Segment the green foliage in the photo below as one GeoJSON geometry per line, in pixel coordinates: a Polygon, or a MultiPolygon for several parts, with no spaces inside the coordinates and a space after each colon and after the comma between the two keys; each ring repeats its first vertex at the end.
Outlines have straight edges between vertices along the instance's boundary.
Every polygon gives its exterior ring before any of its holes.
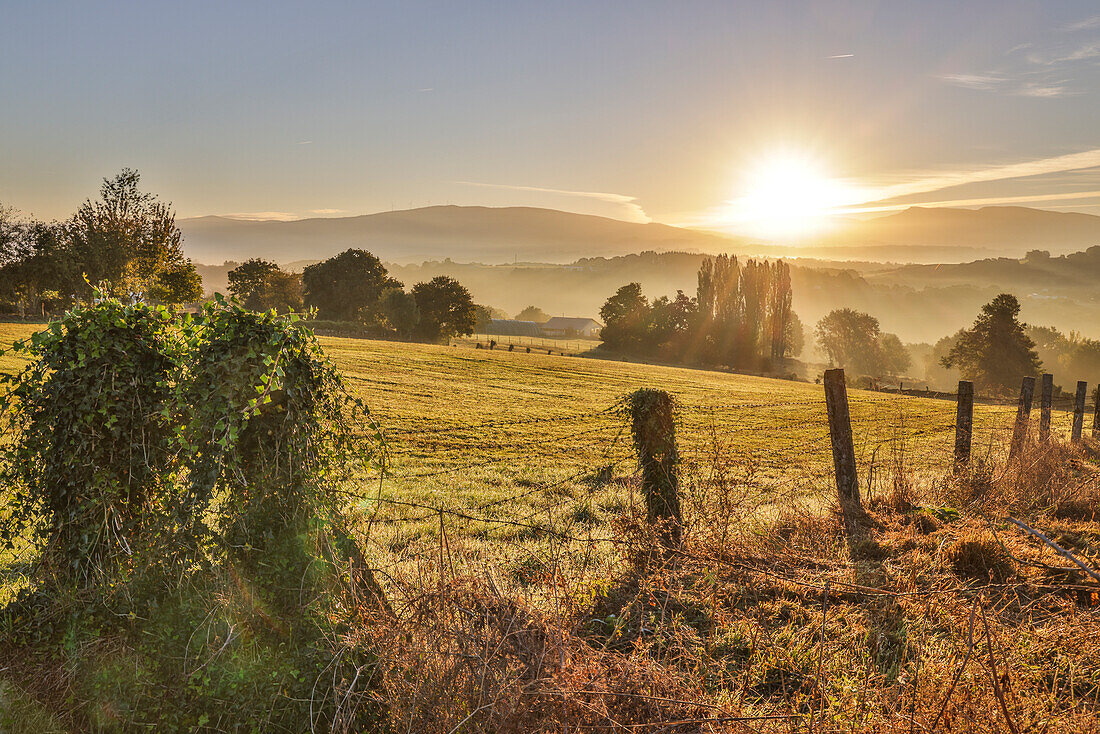
{"type": "Polygon", "coordinates": [[[1027,326],[1024,333],[1035,342],[1035,348],[1041,362],[1049,370],[1063,369],[1069,377],[1095,382],[1100,381],[1100,341],[1084,337],[1079,333],[1072,331],[1067,335],[1053,327],[1027,326]]]}
{"type": "Polygon", "coordinates": [[[94,306],[77,308],[14,348],[32,362],[22,372],[4,378],[10,388],[0,399],[2,426],[9,439],[0,450],[0,478],[9,494],[7,522],[0,526],[0,539],[10,548],[15,540],[30,531],[51,548],[60,570],[86,583],[93,580],[94,570],[113,557],[131,552],[130,541],[149,525],[149,520],[163,511],[166,489],[177,467],[167,418],[171,415],[171,379],[180,364],[181,345],[169,328],[175,318],[166,308],[104,300],[94,306]]]}
{"type": "Polygon", "coordinates": [[[1020,308],[1018,300],[1010,294],[1001,294],[984,306],[971,329],[961,332],[956,343],[941,362],[944,367],[958,367],[964,379],[973,380],[977,389],[1008,393],[1016,387],[1022,377],[1038,373],[1042,366],[1033,342],[1018,319],[1020,308]]]}
{"type": "Polygon", "coordinates": [[[468,290],[457,281],[446,276],[438,276],[429,281],[416,284],[411,291],[421,316],[416,331],[419,337],[427,341],[436,342],[455,336],[461,336],[473,333],[477,318],[477,309],[468,290]]]}
{"type": "Polygon", "coordinates": [[[889,374],[902,374],[911,366],[912,360],[908,351],[895,334],[880,332],[879,321],[871,315],[848,308],[833,310],[818,322],[815,329],[815,336],[818,347],[827,355],[830,364],[842,367],[858,374],[879,376],[889,374]]]}
{"type": "Polygon", "coordinates": [[[795,317],[791,308],[792,294],[789,267],[781,261],[770,263],[750,260],[742,266],[735,257],[722,255],[704,260],[698,272],[698,285],[695,299],[678,290],[674,298],[662,297],[650,302],[642,295],[641,285],[636,282],[623,286],[606,301],[600,312],[605,325],[600,335],[608,349],[659,356],[676,361],[754,368],[790,355],[796,342],[792,332],[795,317]]]}
{"type": "Polygon", "coordinates": [[[641,283],[633,282],[619,288],[616,293],[609,297],[600,310],[600,316],[604,324],[600,335],[604,343],[609,349],[631,352],[640,349],[645,340],[649,314],[649,306],[648,301],[641,291],[641,283]]]}
{"type": "Polygon", "coordinates": [[[302,274],[305,305],[318,310],[319,318],[327,320],[377,322],[379,315],[379,299],[384,291],[391,288],[401,288],[403,284],[388,275],[387,270],[375,255],[359,249],[351,249],[322,262],[306,267],[302,274]]]}
{"type": "Polygon", "coordinates": [[[17,220],[11,210],[0,208],[0,295],[19,307],[21,317],[25,317],[27,311],[45,313],[46,309],[69,303],[69,298],[62,295],[76,290],[80,281],[80,273],[68,252],[64,228],[58,224],[33,221],[25,222],[17,220]]]}
{"type": "Polygon", "coordinates": [[[420,313],[414,296],[400,288],[390,288],[383,292],[380,301],[381,310],[388,326],[402,338],[410,338],[414,332],[420,320],[420,313]]]}
{"type": "Polygon", "coordinates": [[[304,730],[339,719],[352,730],[369,728],[376,707],[362,701],[370,659],[361,647],[337,645],[346,629],[339,607],[339,556],[347,535],[335,529],[342,504],[336,486],[354,462],[378,457],[373,449],[380,437],[362,403],[348,395],[337,372],[297,317],[253,312],[219,297],[193,318],[143,304],[127,305],[100,296],[96,305],[78,308],[15,348],[30,364],[14,376],[0,406],[10,439],[0,454],[5,488],[11,488],[0,530],[9,550],[32,534],[45,551],[26,588],[0,611],[4,653],[38,656],[26,664],[48,666],[65,661],[65,708],[76,712],[75,730],[249,728],[260,722],[280,730],[304,730]]]}
{"type": "MultiPolygon", "coordinates": [[[[178,386],[177,401],[183,415],[178,435],[190,467],[187,489],[180,504],[181,516],[201,527],[201,511],[217,496],[222,520],[219,531],[225,543],[251,558],[284,531],[297,534],[308,517],[333,511],[333,498],[325,483],[339,478],[355,458],[356,426],[374,426],[363,403],[349,396],[335,368],[325,358],[311,332],[299,327],[297,315],[279,316],[271,312],[257,313],[219,298],[204,307],[195,322],[188,378],[178,386]]],[[[375,428],[371,440],[381,439],[375,428]]]]}
{"type": "MultiPolygon", "coordinates": [[[[193,265],[182,253],[181,234],[170,206],[139,190],[140,175],[132,169],[124,169],[115,178],[103,180],[98,201],[87,200],[66,225],[67,251],[75,271],[83,274],[89,283],[107,283],[110,295],[127,298],[136,296],[168,304],[176,304],[197,300],[201,295],[200,281],[193,265]]],[[[89,286],[80,289],[85,296],[90,295],[89,286]]]]}
{"type": "Polygon", "coordinates": [[[675,404],[670,394],[662,390],[650,389],[639,389],[625,397],[623,408],[630,421],[634,446],[642,472],[642,482],[646,495],[647,518],[650,523],[664,523],[661,532],[666,541],[677,542],[680,536],[681,512],[679,492],[679,470],[680,458],[676,438],[674,414],[675,404]]]}
{"type": "Polygon", "coordinates": [[[265,311],[273,309],[283,312],[299,310],[303,307],[301,277],[295,274],[283,271],[276,263],[255,258],[247,261],[228,272],[228,291],[248,309],[256,311],[265,311]]]}

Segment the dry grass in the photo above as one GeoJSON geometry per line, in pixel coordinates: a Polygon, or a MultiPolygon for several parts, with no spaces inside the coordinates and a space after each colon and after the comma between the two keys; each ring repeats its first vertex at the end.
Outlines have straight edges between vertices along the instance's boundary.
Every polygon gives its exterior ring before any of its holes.
{"type": "MultiPolygon", "coordinates": [[[[1092,496],[1093,468],[1074,447],[1054,446],[1030,449],[1020,466],[988,478],[989,499],[972,496],[969,508],[921,507],[923,501],[943,502],[943,496],[921,497],[901,475],[890,482],[896,490],[876,505],[874,537],[858,544],[846,541],[837,515],[794,508],[753,523],[755,501],[737,480],[745,469],[715,462],[715,471],[697,478],[682,546],[666,554],[654,554],[655,533],[631,507],[614,523],[619,559],[605,576],[578,568],[566,545],[542,559],[533,581],[521,585],[500,579],[498,569],[467,561],[459,539],[449,540],[387,580],[394,616],[374,614],[360,629],[364,642],[379,653],[379,674],[395,731],[558,731],[643,732],[736,731],[1090,731],[1100,722],[1100,601],[1096,589],[1043,544],[982,512],[987,503],[1012,501],[1036,525],[1086,559],[1100,551],[1100,522],[1055,517],[1056,509],[1092,496]]],[[[938,485],[954,491],[955,476],[938,485]]],[[[908,473],[900,460],[891,471],[908,473]]]]}

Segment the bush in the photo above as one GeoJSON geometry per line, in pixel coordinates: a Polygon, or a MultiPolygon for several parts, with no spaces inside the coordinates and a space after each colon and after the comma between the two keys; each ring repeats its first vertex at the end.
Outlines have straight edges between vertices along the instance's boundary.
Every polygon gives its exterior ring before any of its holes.
{"type": "Polygon", "coordinates": [[[0,451],[0,478],[7,493],[8,520],[0,526],[0,539],[11,550],[17,540],[32,537],[48,549],[47,562],[67,578],[87,586],[103,575],[104,565],[115,565],[130,553],[142,532],[155,529],[166,511],[170,481],[178,467],[168,418],[172,415],[170,380],[178,370],[182,346],[169,327],[174,318],[166,308],[106,301],[72,310],[14,350],[33,361],[22,372],[2,379],[11,387],[0,400],[0,421],[9,440],[0,451]]]}
{"type": "MultiPolygon", "coordinates": [[[[342,527],[335,487],[355,460],[373,457],[377,431],[367,434],[367,451],[357,454],[353,427],[372,425],[364,407],[348,395],[338,375],[296,317],[258,314],[219,299],[192,319],[142,305],[126,306],[110,299],[74,311],[18,349],[34,360],[13,382],[2,406],[13,440],[1,452],[3,477],[16,488],[10,515],[0,520],[9,547],[35,536],[55,574],[32,569],[30,585],[0,611],[0,658],[13,663],[6,675],[33,682],[32,696],[69,715],[65,723],[78,730],[241,728],[260,722],[275,730],[367,729],[378,711],[370,700],[370,655],[365,646],[344,644],[349,624],[343,578],[357,554],[342,527]]],[[[357,584],[377,594],[369,569],[356,569],[357,584]]]]}

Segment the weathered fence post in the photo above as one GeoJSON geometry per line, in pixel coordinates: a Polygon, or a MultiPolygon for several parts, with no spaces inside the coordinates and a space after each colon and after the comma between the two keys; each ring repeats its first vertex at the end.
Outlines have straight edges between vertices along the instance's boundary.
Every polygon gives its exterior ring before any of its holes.
{"type": "Polygon", "coordinates": [[[1048,441],[1050,432],[1052,402],[1053,390],[1053,375],[1050,373],[1043,373],[1041,377],[1041,408],[1039,432],[1039,437],[1040,441],[1048,441]]]}
{"type": "Polygon", "coordinates": [[[1009,455],[1010,459],[1014,458],[1023,447],[1027,437],[1028,425],[1035,383],[1035,377],[1023,377],[1019,399],[1018,410],[1012,436],[1009,455]]]}
{"type": "Polygon", "coordinates": [[[1094,411],[1092,429],[1092,435],[1094,439],[1100,437],[1100,384],[1098,384],[1094,391],[1094,411]]]}
{"type": "Polygon", "coordinates": [[[954,456],[956,467],[961,467],[969,462],[971,454],[973,423],[973,382],[961,380],[958,382],[957,397],[957,412],[954,456]]]}
{"type": "Polygon", "coordinates": [[[1080,442],[1082,437],[1083,422],[1087,389],[1087,381],[1078,381],[1076,389],[1072,426],[1071,439],[1074,442],[1080,442]]]}
{"type": "Polygon", "coordinates": [[[854,531],[858,531],[867,517],[862,505],[858,485],[858,479],[844,369],[831,369],[824,372],[824,385],[838,497],[845,524],[850,534],[854,531]]]}
{"type": "Polygon", "coordinates": [[[630,418],[633,440],[641,469],[647,509],[647,519],[652,524],[659,524],[662,541],[667,545],[678,545],[681,533],[682,521],[679,493],[678,465],[679,457],[675,433],[673,398],[666,391],[651,389],[639,389],[626,397],[626,408],[630,418]]]}

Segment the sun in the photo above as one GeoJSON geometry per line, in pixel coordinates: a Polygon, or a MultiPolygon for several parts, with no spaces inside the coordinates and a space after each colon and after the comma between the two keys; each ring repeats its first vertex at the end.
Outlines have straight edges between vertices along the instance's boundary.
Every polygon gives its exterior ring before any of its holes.
{"type": "Polygon", "coordinates": [[[855,189],[841,180],[832,177],[818,160],[805,153],[785,151],[762,156],[745,169],[741,178],[740,195],[726,203],[726,225],[747,234],[781,240],[802,239],[825,231],[839,208],[858,202],[860,195],[855,189]]]}

